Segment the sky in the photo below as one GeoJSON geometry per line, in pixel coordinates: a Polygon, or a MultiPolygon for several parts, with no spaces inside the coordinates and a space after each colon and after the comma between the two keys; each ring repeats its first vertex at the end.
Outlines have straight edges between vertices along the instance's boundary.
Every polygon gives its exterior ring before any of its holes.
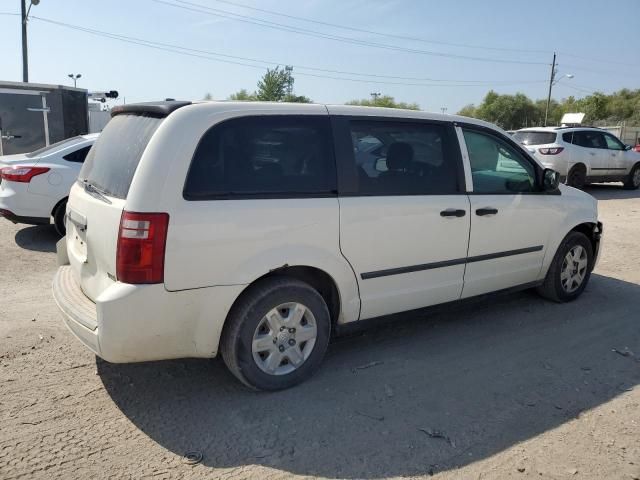
{"type": "MultiPolygon", "coordinates": [[[[218,0],[44,0],[32,7],[28,24],[30,82],[71,85],[68,73],[82,74],[77,86],[91,90],[119,90],[121,97],[116,103],[157,100],[167,98],[198,100],[208,93],[221,100],[243,87],[252,92],[267,67],[294,65],[295,94],[305,95],[320,103],[342,103],[378,92],[406,102],[417,102],[422,110],[455,113],[466,104],[479,104],[490,89],[503,93],[523,92],[534,99],[546,98],[553,51],[558,52],[558,82],[553,89],[553,98],[582,97],[597,90],[608,93],[624,88],[640,88],[640,0],[535,0],[218,0]]],[[[0,0],[0,44],[3,52],[0,81],[22,81],[20,17],[8,14],[20,13],[20,0],[0,0]]]]}

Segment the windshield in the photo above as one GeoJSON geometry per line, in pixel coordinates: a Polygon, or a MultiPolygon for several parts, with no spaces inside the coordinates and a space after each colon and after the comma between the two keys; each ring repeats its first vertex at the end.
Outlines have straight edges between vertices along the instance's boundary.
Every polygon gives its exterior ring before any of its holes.
{"type": "Polygon", "coordinates": [[[516,141],[524,145],[535,145],[550,144],[555,142],[557,135],[555,132],[541,131],[518,131],[512,136],[516,141]]]}
{"type": "Polygon", "coordinates": [[[89,152],[79,175],[79,179],[87,182],[107,195],[122,199],[126,199],[131,182],[141,157],[149,141],[163,119],[138,115],[117,115],[109,122],[96,141],[93,147],[89,152]]]}
{"type": "Polygon", "coordinates": [[[25,156],[29,158],[38,157],[46,154],[54,150],[61,149],[79,142],[80,141],[85,139],[81,136],[75,136],[49,145],[39,149],[32,152],[26,153],[25,156]]]}

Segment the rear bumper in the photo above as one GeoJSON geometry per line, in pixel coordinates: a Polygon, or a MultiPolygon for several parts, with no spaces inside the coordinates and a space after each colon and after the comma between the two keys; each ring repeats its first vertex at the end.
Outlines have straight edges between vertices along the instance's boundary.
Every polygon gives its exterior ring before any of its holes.
{"type": "Polygon", "coordinates": [[[83,293],[80,287],[75,280],[71,267],[67,265],[59,268],[54,278],[52,290],[54,299],[59,309],[61,310],[64,321],[69,330],[83,343],[95,353],[100,356],[96,305],[87,297],[83,293]]]}
{"type": "Polygon", "coordinates": [[[68,328],[80,341],[101,358],[114,363],[125,363],[191,357],[213,357],[217,354],[219,340],[226,315],[243,287],[239,286],[215,287],[169,293],[162,285],[132,285],[115,282],[109,287],[93,303],[83,292],[70,265],[63,265],[56,273],[53,284],[53,295],[68,328]]]}

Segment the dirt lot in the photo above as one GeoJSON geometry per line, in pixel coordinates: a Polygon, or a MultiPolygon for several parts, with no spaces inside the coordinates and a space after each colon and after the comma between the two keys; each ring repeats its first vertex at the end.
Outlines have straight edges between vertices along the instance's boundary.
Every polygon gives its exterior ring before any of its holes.
{"type": "Polygon", "coordinates": [[[282,478],[294,476],[345,478],[435,477],[440,479],[549,478],[640,479],[640,195],[611,186],[588,189],[598,197],[606,234],[603,256],[584,295],[575,303],[564,305],[548,304],[530,291],[424,318],[409,315],[403,320],[334,341],[321,371],[310,381],[289,391],[272,394],[250,393],[229,375],[220,361],[188,360],[116,366],[99,361],[64,328],[49,292],[55,267],[55,235],[51,228],[16,226],[0,220],[0,478],[282,478]],[[183,456],[190,451],[202,459],[191,466],[183,456]]]}

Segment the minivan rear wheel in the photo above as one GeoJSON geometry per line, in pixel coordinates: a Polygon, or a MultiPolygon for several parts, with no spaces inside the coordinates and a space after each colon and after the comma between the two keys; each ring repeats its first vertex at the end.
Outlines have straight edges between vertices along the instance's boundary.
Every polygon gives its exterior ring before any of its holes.
{"type": "Polygon", "coordinates": [[[232,308],[224,328],[221,340],[221,352],[224,362],[232,373],[247,386],[259,390],[278,390],[291,387],[310,377],[320,364],[326,352],[330,336],[331,324],[329,311],[323,297],[311,286],[297,279],[286,277],[273,277],[262,280],[245,292],[232,308]]]}
{"type": "Polygon", "coordinates": [[[593,247],[587,236],[582,233],[573,231],[566,236],[558,249],[550,266],[546,277],[542,285],[538,287],[538,293],[545,298],[562,303],[574,300],[580,296],[588,283],[593,265],[593,247]]]}

